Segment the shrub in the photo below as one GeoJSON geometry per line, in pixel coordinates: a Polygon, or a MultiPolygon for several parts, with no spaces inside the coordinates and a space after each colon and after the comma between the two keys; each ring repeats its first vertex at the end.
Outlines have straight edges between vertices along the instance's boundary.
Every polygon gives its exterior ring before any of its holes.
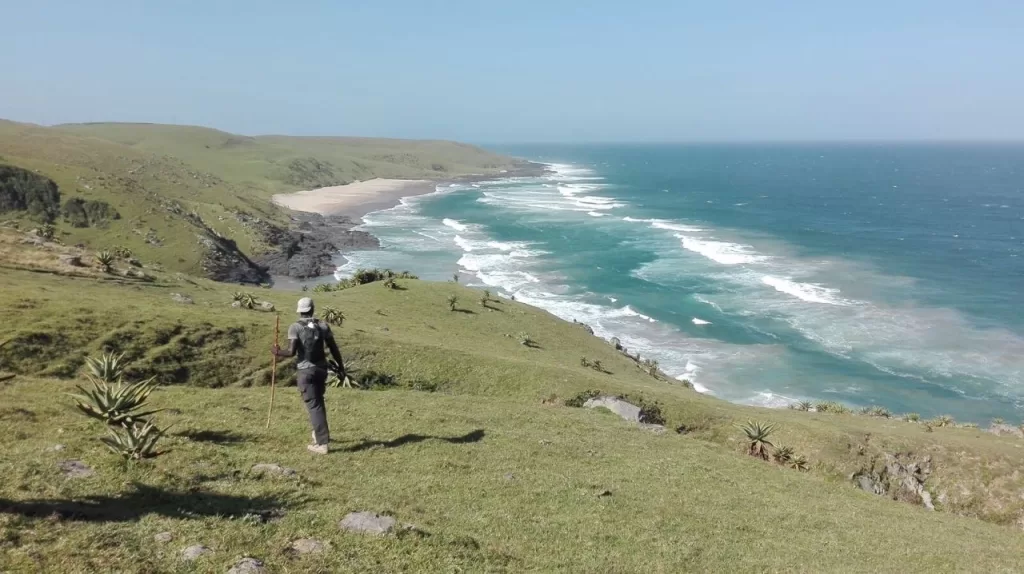
{"type": "Polygon", "coordinates": [[[888,410],[883,407],[879,406],[871,406],[862,408],[860,412],[864,415],[878,417],[886,418],[890,418],[891,414],[888,410]]]}
{"type": "Polygon", "coordinates": [[[309,290],[309,286],[304,284],[304,285],[301,286],[301,291],[304,292],[308,292],[309,290]]]}
{"type": "Polygon", "coordinates": [[[452,293],[446,300],[446,302],[451,312],[455,312],[458,301],[458,297],[452,293]]]}
{"type": "Polygon", "coordinates": [[[321,283],[314,286],[313,291],[315,293],[322,293],[331,292],[334,288],[329,284],[321,283]]]}
{"type": "Polygon", "coordinates": [[[114,255],[108,250],[99,251],[95,256],[97,262],[105,272],[110,272],[115,259],[114,255]]]}
{"type": "Polygon", "coordinates": [[[972,429],[976,429],[980,426],[976,423],[961,423],[963,424],[955,425],[959,428],[972,429]]]}
{"type": "Polygon", "coordinates": [[[453,282],[455,283],[459,283],[459,275],[458,273],[454,273],[452,279],[453,282]]]}
{"type": "Polygon", "coordinates": [[[126,365],[124,358],[124,354],[116,355],[112,353],[105,353],[98,358],[90,357],[86,357],[86,365],[91,376],[103,382],[108,383],[120,382],[126,365]]]}
{"type": "MultiPolygon", "coordinates": [[[[656,401],[650,402],[641,397],[632,400],[640,407],[639,422],[647,424],[666,425],[666,420],[662,411],[661,404],[656,401]]],[[[630,397],[623,397],[625,400],[630,401],[630,397]]]]}
{"type": "Polygon", "coordinates": [[[48,241],[53,239],[56,233],[56,229],[54,225],[48,223],[40,226],[39,228],[35,229],[35,234],[39,237],[48,241]]]}
{"type": "Polygon", "coordinates": [[[126,247],[122,246],[116,246],[113,248],[113,252],[116,257],[127,260],[132,258],[133,254],[132,250],[126,247]]]}
{"type": "Polygon", "coordinates": [[[789,462],[790,468],[803,472],[809,470],[809,463],[805,456],[801,455],[795,455],[789,462]]]}
{"type": "Polygon", "coordinates": [[[746,438],[747,442],[747,451],[748,455],[759,458],[763,460],[769,460],[769,456],[768,447],[774,447],[773,443],[769,440],[775,429],[775,424],[749,421],[746,424],[740,427],[746,438]]]}
{"type": "Polygon", "coordinates": [[[945,427],[952,426],[956,423],[953,417],[948,415],[941,415],[929,421],[930,426],[935,427],[945,427]]]}
{"type": "Polygon", "coordinates": [[[383,286],[388,289],[393,290],[400,288],[395,281],[393,277],[389,277],[383,281],[383,286]]]}
{"type": "Polygon", "coordinates": [[[659,370],[659,364],[656,360],[648,359],[642,362],[643,369],[647,374],[655,378],[658,378],[659,370]]]}
{"type": "Polygon", "coordinates": [[[788,405],[792,409],[807,412],[805,411],[810,411],[812,407],[812,403],[808,401],[799,401],[799,402],[788,405]]]}
{"type": "Polygon", "coordinates": [[[581,366],[587,368],[591,366],[590,362],[587,357],[583,356],[585,357],[581,357],[580,362],[581,366]]]}
{"type": "Polygon", "coordinates": [[[601,396],[601,390],[591,389],[589,390],[581,391],[572,397],[566,400],[564,404],[569,407],[581,408],[587,401],[601,396]]]}
{"type": "Polygon", "coordinates": [[[415,275],[408,271],[403,271],[397,274],[397,278],[404,279],[417,280],[418,276],[415,275]]]}
{"type": "Polygon", "coordinates": [[[485,289],[483,292],[483,296],[482,298],[484,302],[487,302],[491,300],[492,296],[492,294],[490,290],[485,289]]]}
{"type": "Polygon", "coordinates": [[[93,386],[92,390],[87,390],[80,385],[75,387],[82,393],[70,395],[75,399],[77,408],[85,415],[102,421],[108,425],[127,428],[160,410],[139,412],[145,405],[156,384],[154,378],[130,384],[118,383],[114,385],[93,377],[88,377],[93,386]]]}
{"type": "Polygon", "coordinates": [[[820,402],[815,405],[815,411],[823,413],[844,414],[850,413],[850,409],[840,403],[833,401],[829,401],[825,402],[820,402]]]}
{"type": "Polygon", "coordinates": [[[153,422],[145,422],[145,424],[133,424],[123,429],[108,429],[110,437],[100,439],[111,451],[129,460],[138,460],[158,456],[160,452],[155,451],[156,443],[166,433],[167,429],[158,429],[153,422]]]}
{"type": "Polygon", "coordinates": [[[255,296],[249,292],[235,292],[233,295],[233,302],[237,302],[241,308],[250,309],[250,310],[255,308],[258,302],[255,296]]]}
{"type": "Polygon", "coordinates": [[[920,415],[917,413],[908,413],[902,416],[904,421],[909,422],[920,422],[920,415]]]}
{"type": "Polygon", "coordinates": [[[792,448],[787,446],[780,446],[775,447],[772,453],[772,458],[776,463],[785,464],[791,461],[794,456],[794,452],[792,448]]]}
{"type": "MultiPolygon", "coordinates": [[[[518,338],[521,345],[526,346],[532,348],[537,346],[537,344],[528,333],[523,332],[519,334],[518,338]]],[[[594,361],[591,365],[592,368],[600,367],[600,361],[594,361]]]]}
{"type": "Polygon", "coordinates": [[[341,326],[346,317],[342,311],[332,306],[328,306],[323,308],[322,317],[327,324],[341,326]]]}
{"type": "Polygon", "coordinates": [[[1000,418],[993,418],[991,422],[992,425],[1001,425],[1005,423],[1004,419],[1000,418]]]}

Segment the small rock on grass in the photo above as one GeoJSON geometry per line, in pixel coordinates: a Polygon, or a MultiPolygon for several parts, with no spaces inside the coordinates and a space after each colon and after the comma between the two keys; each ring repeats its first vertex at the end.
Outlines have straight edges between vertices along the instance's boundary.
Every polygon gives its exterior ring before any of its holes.
{"type": "Polygon", "coordinates": [[[183,304],[194,304],[193,299],[189,296],[178,293],[172,293],[170,297],[171,297],[172,301],[183,304]]]}
{"type": "Polygon", "coordinates": [[[381,536],[390,533],[395,529],[397,522],[394,518],[387,516],[365,511],[349,513],[339,524],[340,529],[371,534],[381,536]]]}
{"type": "Polygon", "coordinates": [[[67,478],[77,478],[92,476],[94,473],[93,469],[82,462],[77,460],[59,461],[58,466],[67,478]]]}
{"type": "Polygon", "coordinates": [[[59,452],[65,450],[65,445],[61,444],[56,444],[49,449],[50,451],[59,452]]]}
{"type": "Polygon", "coordinates": [[[303,538],[295,540],[291,543],[290,548],[295,553],[300,555],[313,554],[318,554],[324,552],[326,548],[325,543],[314,539],[303,538]]]}
{"type": "Polygon", "coordinates": [[[293,469],[288,468],[272,463],[261,463],[253,466],[251,471],[261,474],[272,474],[280,476],[291,477],[296,475],[298,473],[293,469]]]}
{"type": "Polygon", "coordinates": [[[212,553],[211,549],[203,545],[193,545],[183,549],[181,552],[181,558],[185,561],[193,561],[206,554],[212,553]]]}
{"type": "Polygon", "coordinates": [[[173,540],[173,536],[171,532],[162,532],[157,534],[153,536],[154,541],[160,543],[167,543],[173,540]]]}
{"type": "Polygon", "coordinates": [[[268,571],[263,562],[257,559],[249,557],[245,557],[238,561],[228,572],[228,574],[261,574],[268,571]]]}

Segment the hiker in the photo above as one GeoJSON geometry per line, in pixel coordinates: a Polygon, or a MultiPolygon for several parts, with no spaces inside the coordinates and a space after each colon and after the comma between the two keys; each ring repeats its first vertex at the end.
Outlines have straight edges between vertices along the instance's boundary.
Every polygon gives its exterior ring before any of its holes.
{"type": "Polygon", "coordinates": [[[327,454],[330,437],[324,401],[324,397],[329,366],[325,351],[325,345],[335,361],[338,374],[343,380],[346,376],[340,352],[329,325],[313,317],[314,305],[312,299],[304,297],[298,301],[297,310],[300,316],[298,321],[289,326],[287,335],[290,343],[289,349],[283,352],[275,342],[271,352],[279,358],[289,358],[297,355],[297,375],[298,387],[308,412],[313,430],[313,444],[307,446],[308,450],[317,454],[327,454]]]}

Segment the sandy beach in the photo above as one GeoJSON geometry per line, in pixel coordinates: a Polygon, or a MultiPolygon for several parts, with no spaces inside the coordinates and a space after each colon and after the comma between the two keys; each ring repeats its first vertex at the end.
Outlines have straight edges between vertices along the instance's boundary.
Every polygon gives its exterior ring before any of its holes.
{"type": "Polygon", "coordinates": [[[297,211],[310,212],[328,216],[343,215],[358,219],[370,212],[388,208],[398,204],[402,197],[421,195],[435,191],[437,182],[426,180],[377,179],[286,194],[275,194],[272,199],[275,204],[297,211]]]}

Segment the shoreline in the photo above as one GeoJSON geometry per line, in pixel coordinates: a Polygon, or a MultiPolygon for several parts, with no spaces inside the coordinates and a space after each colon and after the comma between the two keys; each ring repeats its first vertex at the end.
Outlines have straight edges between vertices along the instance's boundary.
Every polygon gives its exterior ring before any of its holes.
{"type": "MultiPolygon", "coordinates": [[[[364,216],[370,213],[390,209],[400,205],[403,198],[427,195],[454,184],[464,184],[518,177],[534,177],[542,175],[550,169],[547,164],[529,162],[519,168],[495,174],[470,174],[431,180],[413,180],[378,178],[349,184],[274,195],[271,202],[291,213],[291,218],[296,227],[294,232],[315,244],[305,246],[307,254],[298,253],[276,257],[276,264],[271,271],[271,278],[276,288],[297,290],[325,281],[335,281],[334,270],[346,260],[345,253],[354,249],[380,249],[379,239],[371,233],[356,229],[365,222],[364,216]],[[322,270],[329,265],[335,266],[329,274],[294,273],[291,262],[296,255],[316,261],[316,265],[303,268],[322,270]]],[[[267,264],[269,257],[260,262],[267,264]]]]}
{"type": "Polygon", "coordinates": [[[409,180],[377,178],[338,186],[333,186],[272,196],[272,202],[276,205],[294,211],[318,214],[327,217],[342,216],[360,220],[368,213],[392,207],[399,204],[402,198],[427,194],[436,191],[439,182],[431,180],[409,180]]]}

